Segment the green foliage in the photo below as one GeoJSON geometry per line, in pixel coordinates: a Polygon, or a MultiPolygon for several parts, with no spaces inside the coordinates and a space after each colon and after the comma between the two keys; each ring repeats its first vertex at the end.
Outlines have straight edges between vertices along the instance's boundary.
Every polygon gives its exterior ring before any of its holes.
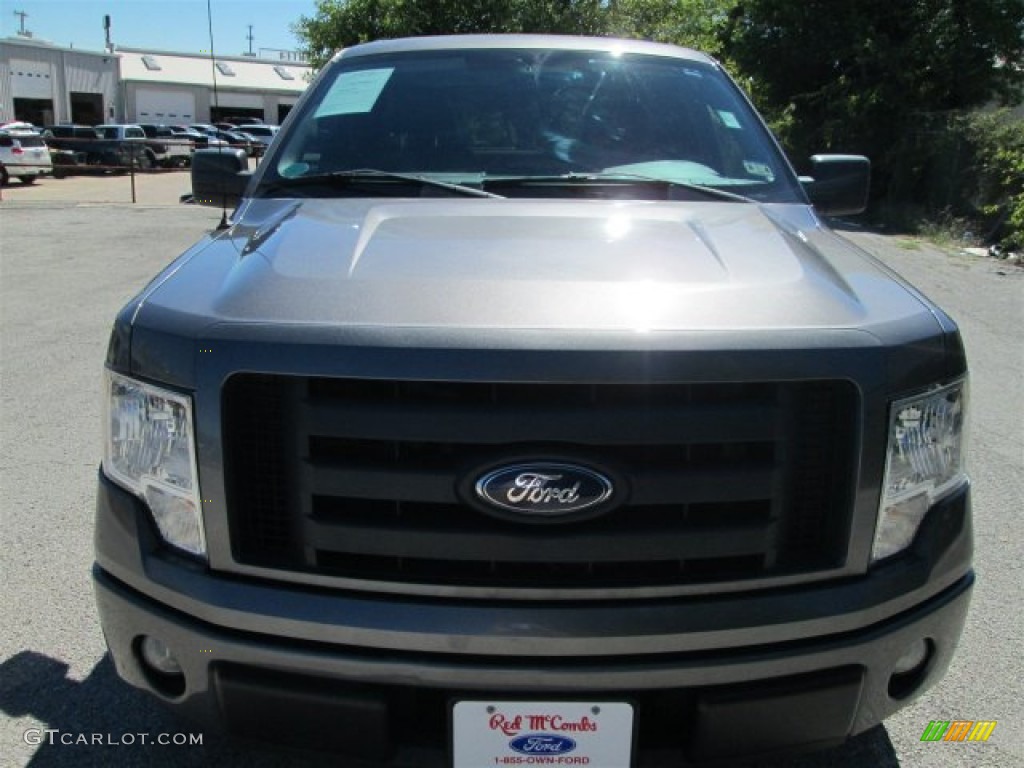
{"type": "Polygon", "coordinates": [[[304,42],[307,54],[314,67],[319,68],[340,48],[371,40],[424,35],[482,33],[547,33],[581,35],[608,35],[673,43],[717,54],[720,48],[720,31],[738,0],[552,0],[360,0],[318,0],[314,16],[301,18],[292,28],[304,42]]]}
{"type": "Polygon", "coordinates": [[[607,26],[608,34],[615,36],[650,40],[686,46],[717,56],[720,52],[721,44],[720,31],[728,20],[730,12],[738,0],[618,0],[608,6],[607,26]]]}
{"type": "Polygon", "coordinates": [[[885,198],[874,209],[875,218],[889,226],[919,233],[935,241],[972,241],[976,244],[1002,242],[1008,245],[1024,246],[1024,120],[1004,109],[984,111],[961,111],[921,114],[902,136],[899,162],[893,167],[885,198]]]}
{"type": "Polygon", "coordinates": [[[752,95],[796,160],[823,151],[864,153],[872,157],[876,194],[884,194],[908,151],[903,137],[917,133],[922,115],[974,107],[995,99],[1012,100],[1019,95],[1024,73],[1018,65],[1024,52],[1024,4],[1019,0],[804,0],[792,3],[775,0],[738,0],[721,32],[722,50],[743,74],[753,78],[752,95]]]}
{"type": "Polygon", "coordinates": [[[981,213],[987,216],[995,240],[999,238],[1018,247],[1024,247],[1024,121],[1004,111],[973,114],[961,119],[961,129],[972,144],[974,159],[973,178],[977,179],[976,198],[981,213]]]}
{"type": "Polygon", "coordinates": [[[319,69],[339,48],[373,40],[413,36],[451,34],[543,32],[582,35],[597,35],[605,33],[608,9],[600,0],[433,0],[318,0],[315,16],[301,18],[294,26],[295,33],[303,40],[311,63],[319,69]]]}

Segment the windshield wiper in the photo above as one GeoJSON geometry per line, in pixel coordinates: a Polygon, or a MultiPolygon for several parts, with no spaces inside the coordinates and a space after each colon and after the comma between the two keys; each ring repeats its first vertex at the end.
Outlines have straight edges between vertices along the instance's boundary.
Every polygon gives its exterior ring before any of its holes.
{"type": "Polygon", "coordinates": [[[482,183],[486,186],[500,187],[505,186],[510,188],[535,184],[542,186],[554,186],[560,184],[595,183],[618,183],[624,185],[634,185],[640,183],[646,186],[655,186],[667,189],[683,189],[699,193],[712,198],[734,202],[757,203],[753,198],[718,188],[683,181],[653,177],[625,172],[614,172],[608,173],[598,172],[590,173],[573,172],[560,175],[496,177],[485,179],[482,183]]]}
{"type": "Polygon", "coordinates": [[[265,193],[311,186],[325,186],[348,185],[361,182],[400,182],[423,187],[441,189],[463,196],[494,198],[502,198],[503,196],[477,188],[430,178],[425,176],[385,171],[374,169],[351,169],[291,177],[281,177],[258,187],[256,194],[262,197],[265,193]]]}

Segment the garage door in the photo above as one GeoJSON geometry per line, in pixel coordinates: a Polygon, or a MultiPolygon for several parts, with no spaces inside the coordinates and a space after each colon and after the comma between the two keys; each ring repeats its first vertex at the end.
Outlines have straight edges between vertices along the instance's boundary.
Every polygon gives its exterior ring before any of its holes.
{"type": "Polygon", "coordinates": [[[136,122],[142,123],[187,124],[195,122],[195,94],[189,91],[181,91],[146,89],[137,89],[136,94],[136,122]]]}
{"type": "Polygon", "coordinates": [[[51,100],[53,91],[50,65],[46,63],[30,61],[10,59],[11,87],[12,96],[16,98],[51,100]]]}

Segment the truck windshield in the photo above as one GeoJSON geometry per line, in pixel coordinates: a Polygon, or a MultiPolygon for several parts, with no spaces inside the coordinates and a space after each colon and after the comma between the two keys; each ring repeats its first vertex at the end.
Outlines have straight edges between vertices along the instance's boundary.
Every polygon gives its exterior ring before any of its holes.
{"type": "MultiPolygon", "coordinates": [[[[667,56],[580,50],[524,49],[414,51],[343,58],[328,68],[267,164],[257,196],[285,194],[280,180],[362,169],[440,178],[451,183],[479,186],[542,177],[545,185],[516,183],[514,195],[552,194],[551,180],[564,177],[568,188],[619,176],[720,189],[761,202],[803,202],[790,169],[758,119],[733,84],[717,68],[705,62],[667,56]]],[[[501,194],[509,194],[512,185],[505,183],[501,194]]]]}

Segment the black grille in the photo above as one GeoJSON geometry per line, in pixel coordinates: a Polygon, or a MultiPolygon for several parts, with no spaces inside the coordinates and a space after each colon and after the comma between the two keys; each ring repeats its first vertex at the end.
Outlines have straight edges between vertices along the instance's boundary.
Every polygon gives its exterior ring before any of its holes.
{"type": "Polygon", "coordinates": [[[681,585],[804,573],[841,566],[846,548],[857,413],[856,389],[847,382],[713,384],[585,385],[377,381],[242,374],[231,377],[224,390],[224,432],[232,549],[236,561],[246,564],[376,581],[514,588],[601,588],[681,585]],[[610,470],[628,489],[617,507],[595,519],[555,525],[527,525],[488,516],[464,501],[458,489],[487,465],[531,459],[562,459],[610,470]]]}

